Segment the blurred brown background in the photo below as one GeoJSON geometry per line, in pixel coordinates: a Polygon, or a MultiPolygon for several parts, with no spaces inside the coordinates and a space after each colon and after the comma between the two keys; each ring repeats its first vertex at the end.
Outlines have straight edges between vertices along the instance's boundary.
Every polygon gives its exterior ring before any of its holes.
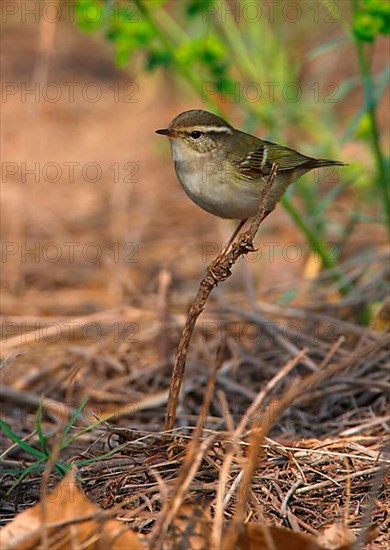
{"type": "MultiPolygon", "coordinates": [[[[155,294],[158,272],[167,265],[173,273],[174,290],[187,291],[189,299],[205,267],[228,236],[232,226],[201,211],[185,195],[175,177],[167,143],[153,132],[156,128],[163,127],[179,112],[188,108],[204,108],[204,104],[191,97],[191,93],[171,81],[163,72],[144,73],[135,59],[126,70],[114,68],[111,48],[100,36],[84,34],[65,18],[55,24],[45,21],[36,24],[31,16],[23,24],[18,13],[3,26],[2,49],[3,100],[2,105],[2,235],[3,239],[2,286],[2,312],[7,315],[75,315],[125,303],[135,303],[155,294]]],[[[252,255],[251,268],[262,293],[271,285],[289,283],[304,273],[308,254],[302,238],[280,206],[262,229],[262,242],[277,243],[274,260],[270,262],[270,247],[263,248],[262,258],[252,255]],[[295,262],[287,259],[282,246],[292,242],[303,246],[303,253],[295,262]]],[[[327,67],[334,62],[334,72],[354,73],[355,61],[341,63],[336,50],[325,61],[327,67]]],[[[339,156],[348,161],[354,154],[368,155],[364,146],[348,144],[339,156]]],[[[242,286],[246,268],[238,267],[227,287],[242,286]]],[[[346,114],[361,99],[358,91],[338,108],[346,114]]],[[[360,245],[374,236],[365,233],[363,225],[354,242],[360,245]]],[[[375,62],[381,64],[386,47],[380,47],[375,62]]],[[[286,139],[292,146],[294,132],[286,127],[286,139]]],[[[321,27],[321,33],[334,33],[334,26],[321,27]]],[[[233,104],[231,122],[240,124],[233,104]]],[[[377,236],[382,240],[381,227],[377,236]]]]}
{"type": "MultiPolygon", "coordinates": [[[[281,205],[266,221],[257,235],[258,250],[234,266],[232,277],[214,291],[198,323],[190,348],[177,422],[186,437],[160,438],[175,353],[188,308],[206,268],[231,233],[233,224],[205,213],[189,200],[176,179],[167,140],[153,133],[186,108],[207,108],[181,80],[164,69],[146,72],[141,57],[135,54],[124,69],[115,68],[113,49],[101,34],[83,33],[65,16],[55,23],[29,15],[22,19],[19,7],[34,8],[37,2],[3,2],[1,138],[2,161],[1,218],[2,245],[1,274],[2,349],[2,412],[9,430],[2,433],[5,498],[0,501],[3,521],[11,521],[15,514],[40,499],[42,473],[58,433],[64,433],[64,420],[72,419],[58,461],[76,464],[87,495],[105,509],[130,497],[141,512],[130,525],[144,533],[149,532],[166,498],[155,470],[169,489],[179,471],[201,407],[209,374],[215,365],[217,348],[225,352],[206,426],[216,437],[196,482],[193,500],[207,499],[212,506],[233,423],[261,420],[247,416],[248,407],[264,390],[265,422],[270,419],[273,431],[253,484],[254,498],[248,519],[319,533],[329,521],[344,521],[357,532],[366,523],[364,516],[370,490],[375,501],[373,523],[381,534],[376,548],[386,548],[386,496],[378,484],[383,442],[388,432],[388,406],[384,380],[388,374],[387,236],[374,182],[375,165],[368,141],[355,136],[336,147],[329,129],[327,144],[311,120],[301,123],[306,103],[292,105],[290,124],[280,115],[281,142],[311,154],[336,149],[337,158],[351,164],[333,181],[321,172],[319,189],[322,197],[344,180],[346,188],[328,205],[324,235],[330,243],[343,240],[343,231],[356,213],[360,218],[341,245],[339,273],[322,270],[318,255],[311,253],[303,236],[281,205]],[[276,419],[271,405],[300,379],[306,380],[315,371],[323,376],[276,419]],[[33,464],[37,456],[19,445],[13,434],[45,452],[43,463],[33,464]],[[303,483],[309,490],[296,500],[294,492],[303,483]],[[268,384],[284,372],[274,394],[268,384]],[[289,361],[301,357],[292,370],[289,361]],[[133,440],[146,437],[137,448],[133,440]]],[[[303,63],[299,83],[307,89],[315,81],[323,95],[326,82],[351,85],[359,70],[351,43],[333,47],[314,59],[306,53],[345,33],[340,24],[312,24],[315,10],[307,8],[304,23],[283,22],[284,51],[303,63]]],[[[362,104],[362,87],[357,78],[349,93],[330,106],[322,101],[317,120],[337,129],[337,144],[362,104]]],[[[234,126],[250,129],[241,104],[220,103],[234,126]]],[[[236,485],[248,450],[248,441],[243,434],[228,482],[236,485]]],[[[372,60],[375,74],[385,67],[389,46],[382,36],[377,39],[372,60]]],[[[388,143],[388,114],[385,93],[377,112],[384,150],[388,143]]],[[[265,119],[250,130],[263,138],[270,134],[265,119]]],[[[293,192],[293,202],[303,214],[303,196],[293,192]]],[[[225,519],[233,518],[234,497],[225,511],[225,519]]],[[[166,4],[174,17],[180,1],[166,4]]],[[[340,12],[350,9],[338,1],[340,12]]]]}

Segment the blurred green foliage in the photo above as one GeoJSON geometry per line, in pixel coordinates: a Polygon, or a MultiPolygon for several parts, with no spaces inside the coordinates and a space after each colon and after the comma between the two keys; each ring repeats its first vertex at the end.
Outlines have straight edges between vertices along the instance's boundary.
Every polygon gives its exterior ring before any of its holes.
{"type": "MultiPolygon", "coordinates": [[[[362,140],[371,147],[373,162],[363,164],[359,159],[342,169],[342,183],[336,178],[330,191],[323,193],[320,179],[301,178],[294,187],[302,200],[300,211],[290,200],[291,188],[283,199],[283,205],[308,242],[319,254],[325,267],[331,267],[337,259],[329,254],[326,243],[329,224],[329,210],[342,192],[349,186],[354,203],[348,220],[337,228],[340,246],[346,246],[348,238],[362,217],[359,209],[368,200],[380,202],[390,231],[390,199],[388,189],[389,161],[382,152],[377,120],[378,103],[388,87],[390,73],[389,65],[378,74],[372,74],[371,59],[373,46],[379,35],[390,33],[390,0],[346,0],[341,11],[338,3],[325,0],[292,4],[304,7],[311,17],[305,28],[305,36],[286,32],[286,17],[292,17],[287,0],[277,3],[280,9],[269,11],[269,3],[243,1],[228,3],[224,0],[133,0],[129,2],[78,0],[76,13],[78,24],[83,31],[102,33],[113,44],[116,63],[124,67],[136,56],[141,59],[145,70],[150,71],[160,67],[184,79],[208,108],[224,116],[224,106],[233,101],[239,105],[245,118],[243,124],[248,132],[256,132],[258,124],[264,124],[268,131],[267,138],[285,144],[285,128],[295,127],[305,131],[291,145],[312,155],[340,159],[340,147],[349,140],[362,140]],[[318,67],[324,54],[352,43],[355,48],[360,74],[339,83],[328,82],[302,86],[302,70],[306,62],[315,60],[318,67]],[[325,38],[322,44],[299,55],[299,48],[294,47],[294,36],[303,43],[312,36],[316,29],[313,23],[334,23],[340,32],[336,38],[325,38]],[[335,104],[348,97],[349,92],[359,87],[364,91],[363,103],[346,128],[344,119],[342,125],[335,104]],[[257,5],[261,15],[255,23],[248,16],[236,18],[227,8],[238,7],[243,10],[246,4],[257,5]],[[249,97],[249,92],[255,92],[257,83],[258,98],[249,97]],[[373,181],[379,193],[372,193],[373,181]],[[100,9],[100,17],[90,17],[100,9]]],[[[384,222],[378,217],[372,219],[373,223],[384,222]]]]}
{"type": "Polygon", "coordinates": [[[357,39],[368,42],[373,42],[378,34],[390,34],[390,4],[389,0],[364,0],[355,12],[353,19],[353,31],[357,39]]]}

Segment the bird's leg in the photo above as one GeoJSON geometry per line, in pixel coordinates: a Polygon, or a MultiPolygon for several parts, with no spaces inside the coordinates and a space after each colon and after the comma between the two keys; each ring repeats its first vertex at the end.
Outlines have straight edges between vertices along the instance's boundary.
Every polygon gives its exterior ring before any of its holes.
{"type": "Polygon", "coordinates": [[[226,244],[223,249],[221,256],[225,256],[229,249],[231,245],[240,231],[247,221],[247,219],[242,219],[239,223],[233,232],[231,236],[226,244]]]}

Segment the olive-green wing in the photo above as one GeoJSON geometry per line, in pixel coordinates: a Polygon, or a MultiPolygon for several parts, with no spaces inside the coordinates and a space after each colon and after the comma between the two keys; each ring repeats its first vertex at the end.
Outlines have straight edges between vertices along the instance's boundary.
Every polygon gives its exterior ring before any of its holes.
{"type": "Polygon", "coordinates": [[[282,171],[293,170],[314,160],[309,157],[303,155],[292,149],[266,141],[259,140],[260,146],[243,157],[234,154],[230,157],[232,161],[240,171],[241,175],[249,179],[255,179],[269,175],[273,163],[277,163],[278,171],[282,171]]]}

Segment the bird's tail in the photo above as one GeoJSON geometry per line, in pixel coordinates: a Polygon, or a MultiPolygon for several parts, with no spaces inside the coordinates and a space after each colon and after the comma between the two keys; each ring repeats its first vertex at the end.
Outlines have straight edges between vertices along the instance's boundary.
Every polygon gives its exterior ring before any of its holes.
{"type": "Polygon", "coordinates": [[[309,163],[308,164],[312,165],[312,168],[318,168],[330,166],[344,166],[348,165],[340,161],[333,160],[327,159],[310,159],[309,163]]]}

